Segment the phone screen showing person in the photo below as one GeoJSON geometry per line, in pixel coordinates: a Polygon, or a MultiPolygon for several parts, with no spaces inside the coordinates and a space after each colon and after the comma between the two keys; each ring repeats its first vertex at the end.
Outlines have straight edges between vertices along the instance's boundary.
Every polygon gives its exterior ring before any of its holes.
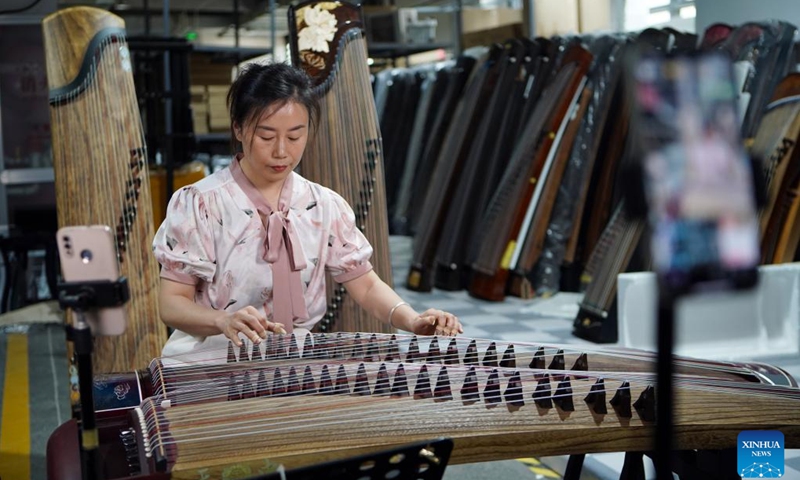
{"type": "Polygon", "coordinates": [[[651,248],[654,266],[662,285],[670,289],[684,290],[700,283],[725,283],[735,288],[745,288],[755,284],[759,253],[757,209],[752,165],[744,150],[740,134],[741,124],[731,62],[717,53],[690,57],[668,57],[642,54],[633,67],[637,127],[643,149],[641,171],[652,233],[651,248]]]}

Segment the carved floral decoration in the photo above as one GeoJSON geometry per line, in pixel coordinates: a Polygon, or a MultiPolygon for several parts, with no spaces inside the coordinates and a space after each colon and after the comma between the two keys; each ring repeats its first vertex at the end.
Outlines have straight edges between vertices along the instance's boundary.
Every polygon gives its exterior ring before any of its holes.
{"type": "Polygon", "coordinates": [[[314,68],[321,70],[326,67],[325,57],[319,53],[325,54],[330,52],[330,44],[334,39],[337,29],[337,18],[329,11],[337,7],[335,2],[322,2],[299,10],[297,15],[298,31],[298,48],[301,60],[305,63],[314,68]]]}

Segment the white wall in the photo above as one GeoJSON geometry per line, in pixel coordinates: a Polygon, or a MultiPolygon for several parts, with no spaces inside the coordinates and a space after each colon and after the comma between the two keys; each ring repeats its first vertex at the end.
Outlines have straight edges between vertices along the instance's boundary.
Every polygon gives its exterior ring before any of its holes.
{"type": "Polygon", "coordinates": [[[696,32],[701,35],[709,25],[720,22],[736,25],[751,21],[759,21],[777,19],[791,23],[800,28],[800,1],[796,0],[696,0],[696,32]]]}

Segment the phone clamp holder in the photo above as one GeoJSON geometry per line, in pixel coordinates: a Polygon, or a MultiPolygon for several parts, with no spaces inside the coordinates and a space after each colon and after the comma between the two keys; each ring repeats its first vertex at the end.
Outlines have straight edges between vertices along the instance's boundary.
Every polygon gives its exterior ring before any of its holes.
{"type": "Polygon", "coordinates": [[[66,326],[67,338],[73,342],[77,362],[80,399],[80,421],[81,429],[79,441],[81,448],[82,475],[84,480],[99,480],[103,478],[97,452],[99,441],[95,418],[93,394],[93,370],[92,361],[93,339],[92,331],[86,320],[87,313],[97,309],[123,306],[129,299],[130,293],[127,278],[121,277],[114,281],[61,282],[58,286],[58,300],[62,309],[71,309],[74,313],[74,324],[66,326]]]}
{"type": "Polygon", "coordinates": [[[127,278],[123,276],[115,281],[62,282],[58,284],[58,293],[59,305],[64,309],[70,308],[76,312],[83,312],[97,308],[117,307],[126,303],[130,298],[129,288],[127,278]]]}

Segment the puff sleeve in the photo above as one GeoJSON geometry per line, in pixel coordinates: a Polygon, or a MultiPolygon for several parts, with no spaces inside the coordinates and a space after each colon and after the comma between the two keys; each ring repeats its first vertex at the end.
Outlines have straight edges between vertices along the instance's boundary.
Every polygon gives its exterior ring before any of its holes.
{"type": "Polygon", "coordinates": [[[343,283],[354,279],[368,272],[373,268],[369,260],[373,254],[373,249],[368,240],[356,225],[354,212],[348,203],[338,194],[331,192],[330,202],[331,220],[326,267],[336,282],[343,283]]]}
{"type": "Polygon", "coordinates": [[[199,279],[212,283],[216,270],[216,255],[214,247],[214,233],[212,224],[217,206],[212,194],[206,195],[189,185],[174,194],[168,206],[165,220],[157,231],[153,241],[153,250],[157,260],[161,266],[161,277],[181,283],[195,285],[199,279]]]}

